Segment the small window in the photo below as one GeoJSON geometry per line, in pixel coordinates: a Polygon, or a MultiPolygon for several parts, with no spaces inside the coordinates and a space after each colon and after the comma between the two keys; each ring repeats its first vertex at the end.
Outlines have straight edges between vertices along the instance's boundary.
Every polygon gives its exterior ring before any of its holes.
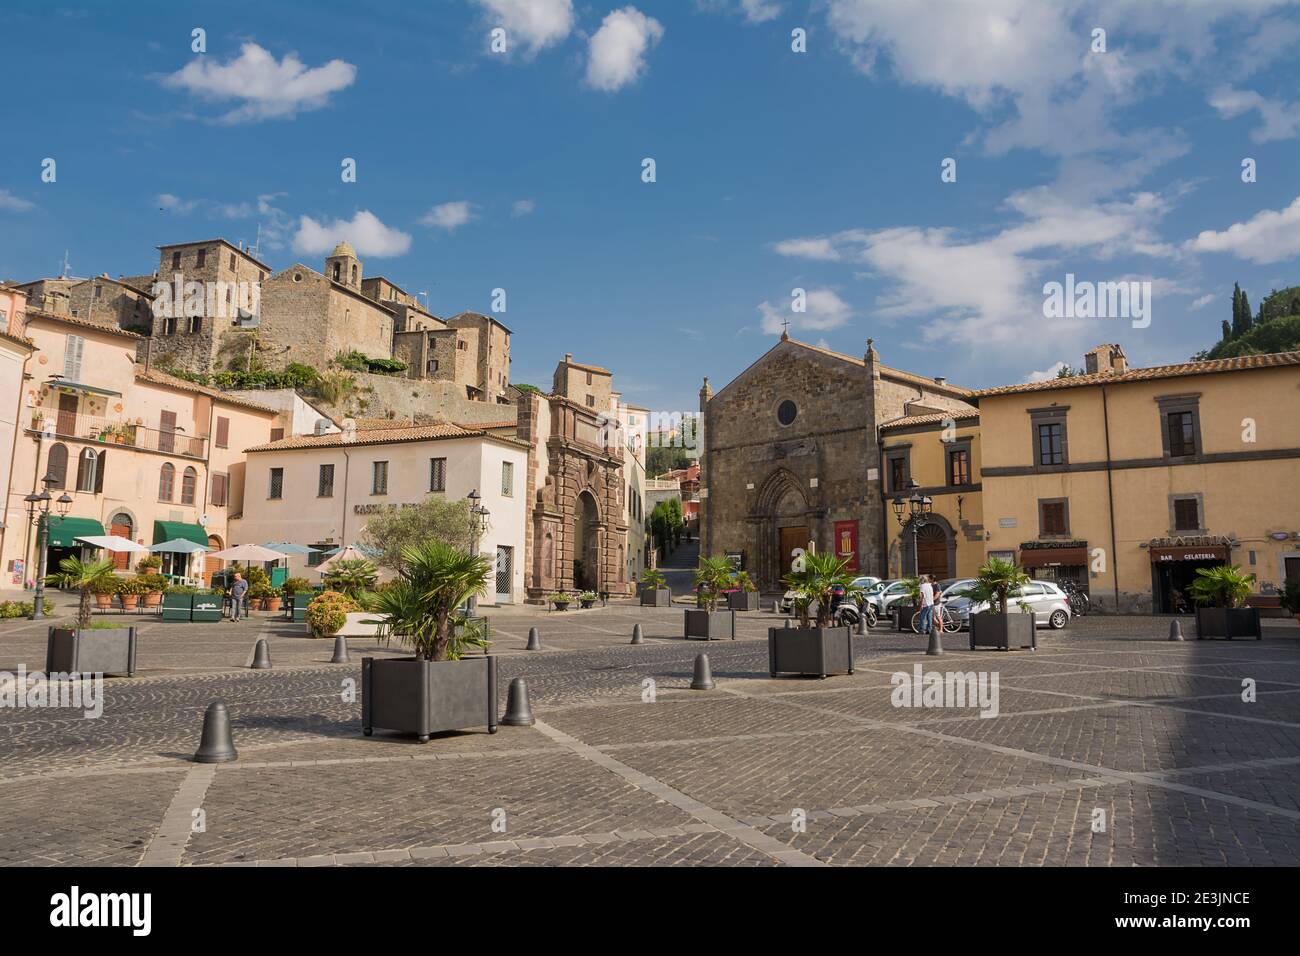
{"type": "Polygon", "coordinates": [[[268,498],[274,500],[282,498],[283,490],[283,485],[284,469],[280,467],[270,468],[268,498]]]}
{"type": "Polygon", "coordinates": [[[1066,502],[1062,501],[1048,501],[1040,502],[1040,535],[1062,535],[1068,533],[1068,520],[1066,502]]]}
{"type": "Polygon", "coordinates": [[[68,447],[62,444],[57,443],[51,446],[47,462],[46,475],[54,479],[50,485],[51,489],[64,489],[66,485],[68,458],[68,447]]]}
{"type": "Polygon", "coordinates": [[[783,426],[790,426],[796,418],[798,413],[797,405],[792,400],[784,400],[779,406],[777,412],[778,422],[783,426]]]}
{"type": "Polygon", "coordinates": [[[216,420],[216,447],[221,448],[229,448],[229,435],[230,421],[228,417],[218,416],[216,420]]]}
{"type": "Polygon", "coordinates": [[[230,264],[230,270],[236,270],[236,257],[235,253],[231,253],[229,258],[230,264]]]}
{"type": "Polygon", "coordinates": [[[1200,529],[1199,501],[1195,498],[1180,498],[1173,501],[1175,526],[1174,531],[1195,531],[1200,529]]]}
{"type": "Polygon", "coordinates": [[[429,373],[436,373],[439,368],[439,363],[437,359],[429,359],[426,363],[426,371],[429,373]]]}
{"type": "Polygon", "coordinates": [[[1038,465],[1058,465],[1064,463],[1064,426],[1059,423],[1047,423],[1037,425],[1038,443],[1038,465]]]}
{"type": "Polygon", "coordinates": [[[70,333],[65,339],[64,370],[64,378],[73,381],[80,381],[85,342],[84,337],[70,333]]]}
{"type": "Polygon", "coordinates": [[[196,263],[196,268],[204,268],[206,259],[206,249],[202,248],[197,250],[196,263]]]}
{"type": "Polygon", "coordinates": [[[388,491],[388,461],[374,461],[372,468],[372,495],[386,495],[388,491]]]}
{"type": "Polygon", "coordinates": [[[103,288],[98,285],[94,285],[94,300],[101,300],[102,296],[103,288]]]}
{"type": "Polygon", "coordinates": [[[177,323],[177,317],[173,315],[171,316],[167,316],[164,321],[164,335],[173,335],[176,333],[177,323]]]}
{"type": "Polygon", "coordinates": [[[307,567],[316,567],[322,564],[326,560],[328,552],[337,548],[337,545],[326,542],[321,542],[309,546],[313,549],[307,556],[307,567]]]}
{"type": "Polygon", "coordinates": [[[179,250],[172,253],[172,268],[176,270],[181,268],[182,254],[179,250]]]}
{"type": "Polygon", "coordinates": [[[202,316],[192,316],[189,320],[188,331],[192,334],[199,334],[202,330],[202,316]]]}
{"type": "Polygon", "coordinates": [[[590,407],[595,407],[595,396],[588,394],[586,397],[586,405],[590,407]]]}
{"type": "Polygon", "coordinates": [[[102,459],[93,449],[87,448],[80,453],[76,491],[95,494],[102,486],[99,470],[102,459]]]}
{"type": "Polygon", "coordinates": [[[334,485],[334,472],[335,466],[332,464],[323,464],[319,467],[318,490],[318,497],[332,497],[334,485]]]}
{"type": "Polygon", "coordinates": [[[430,469],[429,492],[441,492],[445,491],[446,465],[446,458],[430,458],[430,469]]]}
{"type": "Polygon", "coordinates": [[[341,264],[338,262],[333,263],[332,276],[333,281],[337,282],[340,280],[341,272],[341,264]]]}
{"type": "Polygon", "coordinates": [[[182,477],[181,500],[181,504],[186,505],[194,505],[196,497],[197,475],[197,471],[192,467],[187,466],[182,477]]]}
{"type": "Polygon", "coordinates": [[[1178,411],[1167,414],[1167,420],[1169,443],[1169,453],[1171,457],[1192,456],[1197,453],[1195,437],[1195,427],[1192,411],[1178,411]]]}
{"type": "Polygon", "coordinates": [[[272,428],[270,432],[270,439],[272,442],[282,440],[285,436],[285,429],[281,426],[276,428],[272,428]]]}
{"type": "Polygon", "coordinates": [[[174,500],[175,467],[169,463],[164,463],[160,468],[158,496],[159,500],[169,502],[174,500]]]}
{"type": "Polygon", "coordinates": [[[590,372],[586,372],[586,384],[590,386],[593,384],[593,374],[590,372]]]}
{"type": "Polygon", "coordinates": [[[227,492],[229,480],[228,475],[221,473],[214,473],[212,476],[211,505],[215,507],[226,507],[228,500],[228,492],[227,492]]]}
{"type": "Polygon", "coordinates": [[[887,456],[888,489],[890,493],[900,493],[907,490],[909,476],[908,457],[905,452],[892,454],[887,456]]]}
{"type": "Polygon", "coordinates": [[[948,472],[948,479],[949,485],[958,486],[970,484],[970,466],[969,449],[952,449],[948,454],[949,465],[948,472]]]}
{"type": "Polygon", "coordinates": [[[502,495],[506,497],[513,497],[513,462],[503,462],[502,467],[502,495]]]}

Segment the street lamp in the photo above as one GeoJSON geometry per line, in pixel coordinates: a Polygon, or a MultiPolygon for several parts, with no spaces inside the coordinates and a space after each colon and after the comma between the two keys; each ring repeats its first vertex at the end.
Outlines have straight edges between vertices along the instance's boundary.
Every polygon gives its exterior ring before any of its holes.
{"type": "MultiPolygon", "coordinates": [[[[919,484],[915,479],[911,479],[907,487],[912,493],[907,499],[897,494],[891,501],[892,508],[900,526],[906,526],[910,521],[913,540],[914,562],[914,572],[919,578],[919,530],[929,522],[929,516],[932,512],[933,503],[931,498],[921,494],[919,484]]],[[[927,656],[941,656],[943,652],[938,631],[932,625],[930,629],[929,644],[926,652],[927,656]]]]}
{"type": "MultiPolygon", "coordinates": [[[[470,502],[471,532],[470,554],[476,557],[479,553],[479,539],[485,528],[487,520],[490,514],[489,510],[481,504],[481,497],[475,489],[470,492],[466,499],[470,502]]],[[[477,595],[472,593],[467,600],[467,612],[470,617],[474,616],[477,608],[477,595]]]]}
{"type": "MultiPolygon", "coordinates": [[[[48,540],[48,524],[52,499],[49,490],[59,480],[52,474],[48,474],[41,480],[45,487],[40,493],[35,493],[25,496],[29,520],[36,522],[38,535],[37,539],[38,559],[33,605],[32,620],[44,619],[44,591],[46,572],[46,556],[48,540]]],[[[64,491],[55,502],[58,517],[66,516],[73,502],[72,498],[64,491]]]]}

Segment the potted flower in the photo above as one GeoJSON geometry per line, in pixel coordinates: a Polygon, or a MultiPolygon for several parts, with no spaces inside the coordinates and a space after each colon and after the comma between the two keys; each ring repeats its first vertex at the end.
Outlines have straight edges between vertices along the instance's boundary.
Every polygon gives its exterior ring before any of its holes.
{"type": "Polygon", "coordinates": [[[373,597],[380,637],[387,643],[394,640],[414,653],[410,658],[362,658],[362,727],[368,737],[375,727],[414,734],[422,744],[434,733],[485,724],[490,734],[497,731],[497,663],[494,654],[466,658],[466,652],[485,648],[487,642],[469,627],[457,628],[456,609],[472,596],[486,593],[493,567],[484,556],[471,554],[441,540],[431,539],[403,550],[398,581],[373,597]]]}
{"type": "Polygon", "coordinates": [[[1236,565],[1196,569],[1197,578],[1188,588],[1196,604],[1197,639],[1215,638],[1252,637],[1262,641],[1262,629],[1258,608],[1241,606],[1250,594],[1256,577],[1252,574],[1244,573],[1236,565]]]}
{"type": "Polygon", "coordinates": [[[101,610],[111,610],[113,596],[118,593],[118,579],[111,573],[94,581],[88,588],[93,595],[96,607],[101,610]]]}
{"type": "Polygon", "coordinates": [[[970,615],[970,650],[980,647],[996,647],[1006,651],[1013,647],[1028,646],[1036,650],[1036,634],[1034,614],[1024,605],[1008,614],[1008,603],[1030,579],[1023,569],[1012,562],[997,558],[990,558],[979,570],[976,582],[968,593],[972,606],[985,603],[989,609],[970,615]]]}
{"type": "Polygon", "coordinates": [[[672,606],[672,592],[668,587],[666,578],[658,569],[648,568],[643,571],[640,579],[641,589],[640,602],[641,606],[664,607],[672,606]]]}
{"type": "Polygon", "coordinates": [[[138,574],[143,576],[160,572],[162,565],[162,559],[157,555],[149,555],[137,562],[135,569],[138,574]]]}
{"type": "Polygon", "coordinates": [[[97,594],[113,580],[113,562],[109,560],[86,562],[71,557],[60,560],[59,571],[47,576],[46,583],[68,590],[81,591],[75,627],[71,628],[50,627],[47,638],[46,671],[47,675],[100,673],[133,676],[136,668],[136,631],[134,627],[91,629],[92,594],[97,594]]]}
{"type": "Polygon", "coordinates": [[[728,607],[733,610],[750,611],[759,610],[759,593],[757,588],[746,571],[738,571],[733,575],[732,584],[737,590],[731,591],[727,593],[728,607]]]}
{"type": "Polygon", "coordinates": [[[268,588],[268,592],[264,598],[265,610],[272,613],[280,611],[282,590],[275,588],[268,588]]]}
{"type": "Polygon", "coordinates": [[[1296,620],[1300,623],[1300,580],[1292,579],[1284,583],[1280,597],[1280,602],[1283,608],[1294,615],[1296,620]]]}
{"type": "Polygon", "coordinates": [[[697,637],[707,640],[729,638],[735,640],[735,610],[717,610],[718,595],[731,583],[733,565],[728,557],[701,557],[693,580],[700,590],[703,607],[684,610],[684,636],[688,639],[697,637]]]}
{"type": "Polygon", "coordinates": [[[249,588],[248,595],[250,608],[256,610],[267,610],[266,603],[273,591],[268,582],[263,581],[259,581],[255,584],[251,584],[249,588]]]}
{"type": "Polygon", "coordinates": [[[556,611],[566,611],[570,604],[570,598],[562,592],[550,594],[547,599],[553,606],[556,611]]]}
{"type": "Polygon", "coordinates": [[[135,583],[142,589],[143,606],[147,608],[156,608],[162,603],[164,592],[167,588],[167,578],[160,574],[144,573],[135,579],[135,583]]]}
{"type": "Polygon", "coordinates": [[[589,609],[593,607],[597,597],[596,593],[589,591],[583,591],[578,596],[581,609],[589,609]]]}
{"type": "Polygon", "coordinates": [[[296,577],[287,578],[281,587],[286,602],[287,614],[295,622],[305,621],[306,610],[315,593],[307,579],[296,577]]]}
{"type": "Polygon", "coordinates": [[[783,582],[797,592],[796,607],[800,610],[800,627],[768,629],[769,672],[772,677],[787,673],[825,677],[833,673],[854,673],[851,629],[846,626],[835,626],[832,598],[835,591],[842,588],[846,599],[852,599],[860,589],[852,584],[855,575],[848,570],[850,560],[831,553],[809,553],[804,555],[804,569],[791,573],[783,582]],[[816,606],[815,619],[809,620],[810,608],[816,606]]]}
{"type": "Polygon", "coordinates": [[[131,611],[137,608],[140,598],[144,592],[144,588],[134,579],[118,579],[117,584],[117,594],[123,610],[131,611]]]}

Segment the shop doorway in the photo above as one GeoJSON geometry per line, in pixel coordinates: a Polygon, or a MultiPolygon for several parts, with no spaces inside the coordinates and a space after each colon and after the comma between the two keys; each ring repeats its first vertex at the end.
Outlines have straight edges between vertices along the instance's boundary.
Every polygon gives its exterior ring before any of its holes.
{"type": "Polygon", "coordinates": [[[779,576],[783,578],[790,573],[795,551],[801,549],[806,551],[809,541],[808,527],[802,526],[783,527],[779,529],[779,576]]]}
{"type": "Polygon", "coordinates": [[[1225,561],[1214,559],[1160,561],[1153,565],[1153,609],[1155,613],[1174,614],[1187,614],[1194,612],[1195,604],[1191,598],[1190,586],[1197,578],[1197,569],[1222,566],[1225,561]]]}

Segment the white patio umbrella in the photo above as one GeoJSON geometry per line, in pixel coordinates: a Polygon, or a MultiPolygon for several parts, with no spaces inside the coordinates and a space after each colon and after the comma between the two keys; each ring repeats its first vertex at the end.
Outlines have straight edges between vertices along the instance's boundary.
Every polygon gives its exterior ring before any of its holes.
{"type": "Polygon", "coordinates": [[[338,561],[362,559],[369,560],[371,556],[356,545],[350,544],[336,552],[315,569],[323,575],[328,574],[333,564],[338,561]]]}
{"type": "Polygon", "coordinates": [[[210,557],[225,561],[249,563],[256,562],[277,562],[283,557],[282,553],[259,545],[251,544],[243,544],[210,553],[210,557]]]}
{"type": "Polygon", "coordinates": [[[81,536],[74,539],[92,547],[100,548],[115,553],[138,553],[142,552],[147,553],[151,550],[148,546],[138,544],[128,538],[111,535],[103,536],[81,536]]]}

